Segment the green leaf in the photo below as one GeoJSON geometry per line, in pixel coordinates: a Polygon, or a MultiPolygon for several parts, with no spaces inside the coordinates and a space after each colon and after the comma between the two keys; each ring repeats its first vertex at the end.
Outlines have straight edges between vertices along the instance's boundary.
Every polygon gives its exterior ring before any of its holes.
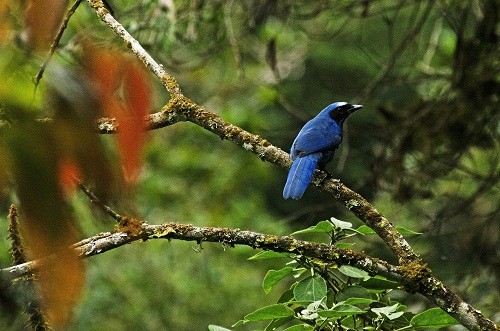
{"type": "Polygon", "coordinates": [[[277,303],[283,303],[288,302],[293,300],[293,290],[291,289],[289,289],[287,290],[281,294],[280,298],[278,299],[277,303]]]}
{"type": "Polygon", "coordinates": [[[276,304],[268,306],[259,309],[245,316],[244,321],[255,321],[268,320],[286,317],[294,315],[294,311],[284,304],[276,304]]]}
{"type": "Polygon", "coordinates": [[[231,331],[231,330],[220,326],[214,325],[209,325],[208,328],[209,331],[231,331]]]}
{"type": "Polygon", "coordinates": [[[355,315],[365,313],[365,311],[355,306],[354,306],[347,304],[340,304],[336,306],[329,310],[319,311],[318,314],[319,316],[329,318],[337,318],[355,315]]]}
{"type": "Polygon", "coordinates": [[[353,286],[348,286],[344,287],[341,291],[336,294],[335,298],[338,302],[342,301],[346,301],[350,299],[351,298],[370,299],[371,301],[371,296],[368,290],[365,288],[361,286],[355,285],[351,285],[353,286]]]}
{"type": "Polygon", "coordinates": [[[262,285],[265,293],[268,294],[280,280],[286,277],[294,272],[294,268],[292,267],[285,267],[279,270],[269,270],[263,280],[263,284],[262,285]]]}
{"type": "Polygon", "coordinates": [[[284,325],[293,320],[294,320],[294,317],[293,316],[290,316],[282,318],[272,320],[266,327],[264,330],[265,331],[273,331],[284,325]]]}
{"type": "Polygon", "coordinates": [[[326,283],[320,276],[314,275],[306,278],[301,281],[294,287],[293,291],[295,300],[300,301],[317,301],[321,299],[326,296],[327,292],[327,288],[326,283]]]}
{"type": "Polygon", "coordinates": [[[379,276],[377,276],[369,279],[365,281],[365,280],[359,283],[359,285],[367,289],[382,291],[380,290],[394,289],[398,288],[399,284],[395,282],[386,279],[379,276]]]}
{"type": "Polygon", "coordinates": [[[294,325],[283,330],[284,331],[313,331],[314,329],[314,327],[310,325],[304,324],[297,324],[299,325],[294,325]]]}
{"type": "Polygon", "coordinates": [[[372,229],[366,225],[362,225],[356,229],[358,232],[364,235],[368,235],[375,234],[377,233],[372,229]]]}
{"type": "Polygon", "coordinates": [[[413,327],[418,328],[428,328],[435,329],[459,324],[453,317],[440,308],[436,307],[437,308],[432,308],[416,315],[411,319],[410,323],[413,327]]]}
{"type": "Polygon", "coordinates": [[[342,265],[338,270],[345,275],[350,277],[357,278],[362,278],[363,280],[367,280],[371,278],[369,274],[365,271],[352,266],[346,265],[342,265]]]}
{"type": "Polygon", "coordinates": [[[349,248],[355,244],[353,243],[335,243],[335,245],[336,247],[341,249],[345,249],[349,248]]]}
{"type": "Polygon", "coordinates": [[[378,301],[376,300],[375,300],[367,298],[349,298],[343,303],[351,305],[364,304],[368,304],[378,301]]]}
{"type": "Polygon", "coordinates": [[[282,253],[271,251],[262,251],[248,258],[248,260],[270,259],[277,258],[289,258],[289,254],[287,253],[282,253]]]}
{"type": "Polygon", "coordinates": [[[298,234],[317,233],[325,233],[329,234],[331,233],[333,229],[333,224],[328,221],[322,221],[317,224],[306,229],[300,230],[292,233],[291,235],[293,236],[298,234]]]}
{"type": "Polygon", "coordinates": [[[236,328],[241,326],[249,322],[248,320],[239,320],[239,321],[232,325],[231,327],[236,328]]]}
{"type": "Polygon", "coordinates": [[[396,228],[399,233],[403,235],[421,235],[424,233],[414,231],[406,228],[405,227],[397,226],[396,228]]]}
{"type": "Polygon", "coordinates": [[[399,305],[401,304],[397,303],[391,306],[387,306],[378,308],[372,308],[371,310],[379,316],[384,316],[390,320],[393,320],[398,318],[404,314],[404,311],[398,311],[399,305]]]}

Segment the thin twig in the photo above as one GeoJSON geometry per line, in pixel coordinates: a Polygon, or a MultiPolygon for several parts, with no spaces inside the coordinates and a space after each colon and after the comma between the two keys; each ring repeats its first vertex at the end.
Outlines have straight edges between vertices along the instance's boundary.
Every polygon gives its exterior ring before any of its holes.
{"type": "MultiPolygon", "coordinates": [[[[413,39],[417,36],[419,31],[421,30],[425,23],[428,19],[431,12],[434,6],[434,0],[427,0],[427,6],[421,16],[419,21],[415,25],[415,27],[406,34],[399,45],[398,45],[397,49],[393,51],[386,64],[384,69],[379,74],[371,83],[366,86],[361,95],[356,98],[359,100],[365,100],[373,91],[382,82],[386,79],[394,68],[402,54],[407,47],[412,44],[413,39]]],[[[417,4],[418,6],[421,4],[417,4]]]]}
{"type": "Polygon", "coordinates": [[[93,203],[103,211],[114,219],[119,222],[123,219],[123,217],[101,201],[96,195],[81,182],[80,181],[75,179],[80,190],[84,192],[90,200],[93,203]]]}
{"type": "Polygon", "coordinates": [[[55,51],[58,46],[64,32],[71,17],[75,12],[82,0],[76,0],[73,4],[67,11],[52,44],[51,45],[48,53],[36,76],[34,77],[35,89],[38,85],[43,75],[45,70],[53,55],[55,51]]]}

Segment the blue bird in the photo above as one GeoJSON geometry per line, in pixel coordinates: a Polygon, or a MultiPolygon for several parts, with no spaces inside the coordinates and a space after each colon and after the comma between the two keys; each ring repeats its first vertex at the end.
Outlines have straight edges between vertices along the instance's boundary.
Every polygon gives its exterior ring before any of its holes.
{"type": "Polygon", "coordinates": [[[342,140],[342,132],[343,124],[347,117],[355,111],[363,107],[360,105],[354,105],[344,102],[336,102],[331,104],[324,109],[315,117],[305,124],[295,139],[291,147],[290,157],[293,160],[283,192],[284,199],[300,199],[303,195],[312,178],[316,168],[323,170],[326,164],[333,158],[334,152],[339,146],[342,140]]]}

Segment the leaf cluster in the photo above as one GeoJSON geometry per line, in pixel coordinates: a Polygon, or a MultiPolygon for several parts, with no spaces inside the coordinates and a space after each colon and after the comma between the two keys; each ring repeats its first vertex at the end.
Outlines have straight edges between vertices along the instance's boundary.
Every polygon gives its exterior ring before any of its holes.
{"type": "MultiPolygon", "coordinates": [[[[283,253],[261,252],[251,257],[250,260],[274,259],[280,258],[286,261],[286,266],[278,270],[269,270],[263,280],[262,286],[266,294],[270,293],[278,283],[288,280],[291,284],[289,289],[282,293],[277,303],[257,309],[232,326],[237,328],[248,323],[266,321],[269,323],[263,330],[274,330],[278,328],[286,330],[398,330],[437,329],[457,324],[456,320],[439,308],[431,308],[417,313],[411,312],[396,294],[401,285],[384,277],[371,275],[365,271],[348,265],[328,265],[303,257],[283,253]]],[[[336,246],[350,246],[350,244],[336,242],[353,236],[371,234],[363,227],[352,229],[352,224],[333,218],[329,221],[323,221],[312,227],[294,233],[293,235],[320,233],[327,234],[336,246]]],[[[410,230],[405,230],[406,234],[418,234],[410,230]]],[[[214,325],[209,330],[218,330],[214,325]]]]}

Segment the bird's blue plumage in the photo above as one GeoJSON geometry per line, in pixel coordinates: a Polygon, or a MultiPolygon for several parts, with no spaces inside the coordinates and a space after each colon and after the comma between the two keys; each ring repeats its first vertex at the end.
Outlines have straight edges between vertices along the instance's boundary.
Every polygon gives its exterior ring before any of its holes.
{"type": "Polygon", "coordinates": [[[287,181],[285,185],[283,193],[283,197],[286,199],[290,198],[297,199],[301,198],[303,194],[310,182],[315,169],[316,169],[318,162],[322,155],[322,153],[315,153],[304,156],[297,158],[293,163],[291,167],[289,172],[287,181]]]}
{"type": "Polygon", "coordinates": [[[284,198],[300,199],[305,191],[311,180],[315,170],[318,166],[322,169],[333,157],[334,151],[340,144],[342,140],[342,126],[345,119],[354,111],[363,107],[359,105],[352,105],[345,102],[337,102],[328,106],[324,109],[315,117],[306,123],[295,139],[292,145],[290,155],[292,160],[294,161],[290,169],[283,193],[284,198]]]}

